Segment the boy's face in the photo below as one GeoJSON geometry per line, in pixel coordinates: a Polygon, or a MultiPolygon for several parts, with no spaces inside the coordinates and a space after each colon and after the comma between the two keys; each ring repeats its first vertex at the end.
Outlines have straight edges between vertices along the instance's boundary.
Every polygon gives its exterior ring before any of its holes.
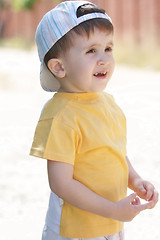
{"type": "Polygon", "coordinates": [[[74,33],[73,38],[73,46],[67,51],[65,55],[62,59],[63,64],[66,74],[64,81],[65,81],[65,85],[62,84],[62,91],[69,92],[98,92],[104,90],[106,86],[112,75],[115,65],[112,51],[113,45],[113,32],[107,32],[95,29],[93,33],[90,33],[89,39],[85,34],[80,36],[74,33]]]}

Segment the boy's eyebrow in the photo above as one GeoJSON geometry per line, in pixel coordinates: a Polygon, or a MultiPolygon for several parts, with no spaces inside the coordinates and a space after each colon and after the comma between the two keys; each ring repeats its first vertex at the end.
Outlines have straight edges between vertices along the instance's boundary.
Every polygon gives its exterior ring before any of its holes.
{"type": "MultiPolygon", "coordinates": [[[[90,45],[84,48],[86,49],[90,48],[94,48],[96,46],[102,45],[100,44],[95,43],[95,44],[90,45]]],[[[113,45],[114,45],[112,41],[108,42],[107,42],[106,46],[110,46],[113,47],[113,45]]]]}

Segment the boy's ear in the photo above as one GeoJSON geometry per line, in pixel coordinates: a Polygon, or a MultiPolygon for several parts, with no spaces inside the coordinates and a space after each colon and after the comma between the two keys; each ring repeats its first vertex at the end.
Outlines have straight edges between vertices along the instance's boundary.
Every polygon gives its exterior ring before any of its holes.
{"type": "Polygon", "coordinates": [[[65,77],[65,70],[64,68],[61,60],[57,58],[52,58],[54,59],[50,59],[48,62],[48,67],[50,70],[56,77],[61,78],[65,77]]]}

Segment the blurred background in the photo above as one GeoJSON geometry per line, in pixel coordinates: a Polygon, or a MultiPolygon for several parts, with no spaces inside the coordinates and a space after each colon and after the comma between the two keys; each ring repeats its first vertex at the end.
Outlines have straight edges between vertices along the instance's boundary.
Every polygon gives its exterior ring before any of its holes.
{"type": "MultiPolygon", "coordinates": [[[[36,125],[40,115],[41,110],[47,100],[52,97],[53,93],[48,93],[42,90],[39,81],[39,73],[40,65],[34,39],[35,31],[38,24],[44,14],[59,3],[61,1],[55,0],[0,0],[0,239],[5,240],[26,240],[41,239],[41,233],[44,223],[50,190],[48,184],[46,165],[46,161],[29,156],[30,149],[36,125]]],[[[106,91],[114,95],[115,99],[123,110],[127,118],[128,138],[127,148],[129,157],[136,170],[146,179],[152,182],[159,191],[160,187],[159,175],[160,169],[160,120],[160,7],[160,0],[93,0],[92,2],[105,9],[108,14],[112,19],[115,31],[115,37],[114,55],[117,64],[112,78],[106,89],[106,91]]],[[[135,218],[133,222],[125,225],[126,239],[135,240],[133,239],[142,240],[159,239],[160,204],[159,204],[151,211],[145,211],[135,218]]]]}
{"type": "MultiPolygon", "coordinates": [[[[116,52],[116,59],[118,63],[132,64],[133,65],[143,67],[149,67],[158,70],[160,69],[160,60],[159,62],[160,48],[159,44],[160,40],[160,16],[159,12],[160,6],[160,0],[96,0],[92,0],[92,2],[105,9],[112,19],[115,27],[116,52]]],[[[11,44],[23,46],[30,46],[30,45],[34,39],[35,30],[40,20],[44,14],[58,3],[61,1],[57,0],[0,0],[0,44],[3,45],[11,44]]]]}

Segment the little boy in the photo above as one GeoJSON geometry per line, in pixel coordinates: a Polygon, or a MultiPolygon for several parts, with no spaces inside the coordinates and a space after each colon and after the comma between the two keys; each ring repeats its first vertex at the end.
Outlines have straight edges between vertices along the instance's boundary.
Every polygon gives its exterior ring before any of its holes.
{"type": "Polygon", "coordinates": [[[60,4],[45,15],[37,28],[36,39],[41,65],[41,84],[44,90],[48,91],[57,92],[44,108],[37,126],[31,150],[31,155],[47,159],[48,167],[48,176],[51,192],[45,227],[44,227],[42,239],[47,240],[84,239],[95,239],[124,240],[123,223],[131,220],[144,209],[153,208],[158,200],[158,194],[153,185],[140,177],[133,168],[126,155],[126,122],[124,114],[116,104],[112,96],[103,92],[114,70],[114,61],[112,52],[113,44],[113,26],[110,18],[104,10],[91,3],[84,1],[67,1],[60,4]],[[135,192],[127,197],[127,186],[135,192]],[[141,204],[138,196],[146,200],[146,204],[141,204]]]}

